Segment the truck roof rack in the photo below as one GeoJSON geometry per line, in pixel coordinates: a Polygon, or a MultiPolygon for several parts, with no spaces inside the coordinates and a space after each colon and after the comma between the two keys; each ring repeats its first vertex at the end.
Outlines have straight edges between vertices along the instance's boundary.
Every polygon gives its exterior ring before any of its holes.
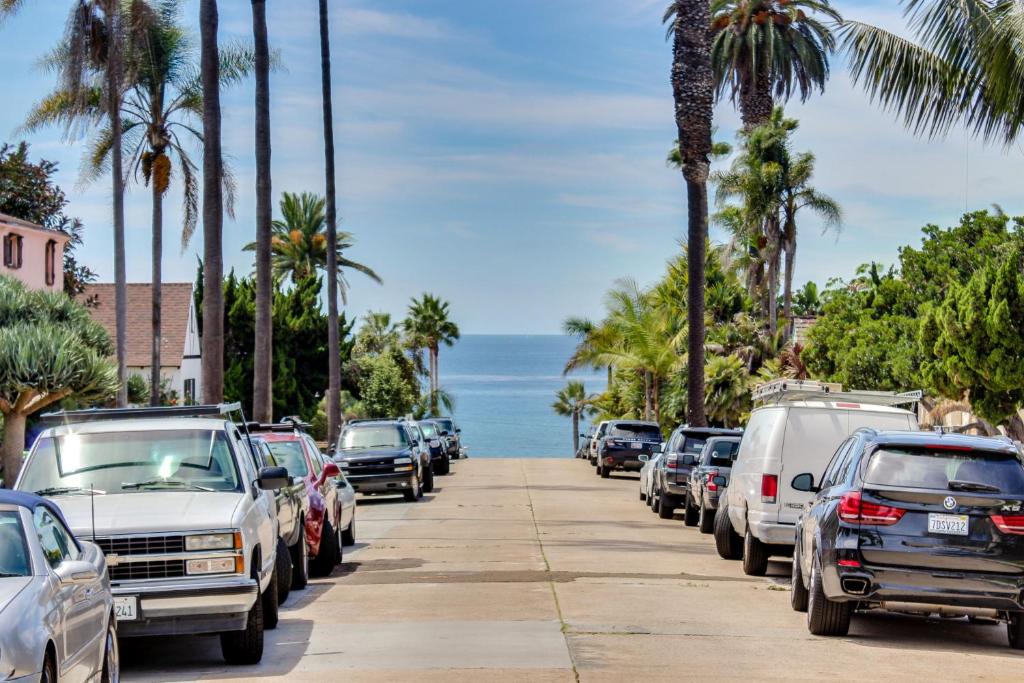
{"type": "Polygon", "coordinates": [[[275,423],[265,423],[253,422],[249,423],[249,427],[250,431],[257,432],[290,433],[298,431],[303,432],[309,430],[312,425],[296,420],[294,421],[275,423]]]}
{"type": "Polygon", "coordinates": [[[898,393],[885,391],[852,390],[844,391],[842,385],[837,383],[829,383],[812,380],[779,379],[759,385],[752,392],[753,402],[764,404],[806,401],[850,402],[886,406],[895,406],[907,404],[915,404],[921,400],[923,393],[919,390],[898,393]]]}
{"type": "Polygon", "coordinates": [[[242,413],[242,407],[240,402],[206,405],[168,406],[122,408],[96,408],[77,410],[65,410],[46,413],[40,416],[41,420],[49,423],[62,422],[83,422],[103,420],[190,417],[213,417],[226,416],[234,412],[242,413]]]}

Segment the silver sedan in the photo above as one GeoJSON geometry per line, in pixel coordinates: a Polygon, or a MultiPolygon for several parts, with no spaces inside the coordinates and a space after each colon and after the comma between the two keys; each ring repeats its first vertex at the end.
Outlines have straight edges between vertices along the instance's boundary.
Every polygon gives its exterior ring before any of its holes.
{"type": "Polygon", "coordinates": [[[119,657],[114,606],[103,554],[97,546],[76,539],[68,529],[59,510],[52,502],[30,494],[0,491],[0,677],[5,681],[42,683],[90,681],[115,682],[119,680],[119,657]]]}

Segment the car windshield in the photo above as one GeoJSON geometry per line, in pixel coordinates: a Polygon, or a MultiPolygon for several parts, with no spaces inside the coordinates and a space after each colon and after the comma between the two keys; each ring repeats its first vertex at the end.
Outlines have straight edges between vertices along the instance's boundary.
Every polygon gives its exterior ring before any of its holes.
{"type": "Polygon", "coordinates": [[[713,441],[707,455],[707,464],[716,467],[731,467],[733,459],[737,452],[739,445],[738,441],[720,441],[713,441]]]}
{"type": "Polygon", "coordinates": [[[28,549],[26,539],[18,511],[10,510],[0,510],[0,579],[11,577],[22,577],[31,575],[28,549]]]}
{"type": "Polygon", "coordinates": [[[19,489],[47,495],[85,493],[126,493],[157,489],[191,491],[240,491],[240,480],[226,435],[221,430],[196,430],[126,431],[69,434],[38,439],[19,489]]]}
{"type": "Polygon", "coordinates": [[[304,477],[308,475],[309,471],[307,462],[300,442],[296,441],[267,441],[268,445],[276,460],[281,466],[285,467],[290,475],[296,477],[304,477]]]}
{"type": "Polygon", "coordinates": [[[438,419],[436,421],[439,426],[441,430],[450,433],[454,433],[455,430],[453,421],[450,419],[438,419]]]}
{"type": "Polygon", "coordinates": [[[417,423],[426,439],[434,438],[437,434],[437,430],[434,424],[426,422],[417,423]]]}
{"type": "Polygon", "coordinates": [[[344,450],[378,448],[406,448],[409,444],[405,431],[397,426],[387,425],[383,426],[373,426],[351,427],[345,430],[340,439],[339,449],[344,450]]]}
{"type": "Polygon", "coordinates": [[[661,436],[659,427],[655,425],[635,424],[619,424],[613,426],[608,433],[608,437],[616,437],[629,439],[648,440],[660,440],[661,436]]]}
{"type": "Polygon", "coordinates": [[[887,447],[876,451],[871,457],[865,470],[864,479],[865,483],[907,487],[962,491],[996,492],[1014,495],[1024,495],[1024,467],[1013,454],[981,451],[968,451],[887,447]]]}

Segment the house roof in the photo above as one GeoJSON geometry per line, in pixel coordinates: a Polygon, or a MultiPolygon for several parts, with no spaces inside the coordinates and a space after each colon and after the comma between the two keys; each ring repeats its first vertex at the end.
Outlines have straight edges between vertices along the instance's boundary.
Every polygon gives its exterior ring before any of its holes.
{"type": "Polygon", "coordinates": [[[70,240],[70,236],[65,232],[58,230],[51,230],[34,223],[2,213],[0,213],[0,227],[11,227],[26,230],[32,230],[42,232],[51,235],[56,239],[70,240]]]}
{"type": "MultiPolygon", "coordinates": [[[[193,287],[192,282],[178,283],[163,283],[161,290],[162,301],[161,312],[161,366],[166,367],[180,367],[185,346],[193,287]]],[[[151,307],[152,288],[150,283],[128,283],[127,288],[127,367],[146,367],[150,365],[152,340],[151,307]]],[[[103,325],[113,342],[116,337],[115,285],[111,283],[89,284],[78,298],[83,301],[95,296],[96,306],[88,309],[93,319],[103,325]]]]}

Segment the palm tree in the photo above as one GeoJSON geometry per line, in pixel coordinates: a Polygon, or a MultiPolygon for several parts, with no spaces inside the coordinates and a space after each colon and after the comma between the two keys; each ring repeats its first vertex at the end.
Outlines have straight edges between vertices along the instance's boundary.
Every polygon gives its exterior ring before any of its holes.
{"type": "Polygon", "coordinates": [[[202,209],[204,245],[203,258],[204,281],[203,285],[202,368],[203,399],[205,403],[219,403],[223,400],[224,378],[223,348],[224,344],[223,253],[223,206],[222,183],[224,174],[221,142],[220,63],[218,36],[219,18],[217,0],[200,0],[199,17],[201,40],[201,82],[203,97],[203,205],[202,209]]]}
{"type": "Polygon", "coordinates": [[[370,311],[363,317],[363,324],[356,336],[356,349],[361,353],[379,354],[390,348],[398,348],[402,346],[401,334],[398,327],[392,320],[391,314],[379,311],[370,311]]]}
{"type": "Polygon", "coordinates": [[[905,126],[917,134],[939,136],[948,132],[953,125],[962,124],[984,139],[1010,144],[1019,137],[1024,120],[1024,81],[1019,77],[1024,69],[1024,21],[1019,2],[1014,0],[901,0],[914,41],[864,23],[844,21],[842,48],[849,55],[852,79],[864,87],[871,99],[901,117],[905,126]]]}
{"type": "MultiPolygon", "coordinates": [[[[79,104],[83,104],[92,90],[85,82],[92,70],[103,68],[103,112],[110,125],[112,142],[111,155],[115,288],[115,307],[117,375],[120,385],[116,395],[117,405],[124,406],[127,402],[127,289],[125,256],[124,185],[122,158],[121,102],[123,79],[121,0],[73,0],[65,34],[65,42],[69,58],[61,74],[65,89],[79,104]]],[[[0,0],[0,20],[15,13],[25,4],[26,0],[0,0]]]]}
{"type": "MultiPolygon", "coordinates": [[[[325,199],[312,193],[293,194],[285,192],[279,204],[282,219],[272,221],[271,257],[273,277],[279,280],[290,279],[294,284],[312,275],[318,270],[326,271],[328,266],[327,224],[324,212],[325,199]]],[[[335,251],[338,267],[337,284],[342,302],[347,303],[347,293],[349,285],[342,268],[349,268],[363,273],[378,283],[383,281],[370,267],[344,257],[344,251],[354,245],[354,236],[350,233],[342,231],[337,233],[338,239],[335,251]]],[[[243,249],[251,251],[256,250],[256,242],[247,244],[243,249]]]]}
{"type": "MultiPolygon", "coordinates": [[[[417,345],[428,350],[429,362],[430,394],[435,395],[440,390],[438,357],[441,344],[451,346],[459,339],[460,333],[457,325],[449,319],[449,303],[426,292],[420,299],[413,299],[408,309],[408,316],[404,324],[407,332],[417,345]]],[[[436,403],[431,409],[436,412],[436,403]]]]}
{"type": "Polygon", "coordinates": [[[712,0],[710,9],[713,38],[711,56],[718,96],[728,93],[734,103],[738,103],[745,129],[749,129],[768,121],[776,99],[784,101],[796,92],[805,101],[814,89],[822,90],[829,75],[829,57],[835,48],[835,39],[829,28],[813,15],[819,14],[839,23],[842,18],[830,5],[828,0],[712,0]]]}
{"type": "MultiPolygon", "coordinates": [[[[182,249],[188,244],[198,221],[199,192],[195,166],[186,147],[186,141],[202,142],[202,135],[192,124],[202,114],[202,94],[196,73],[192,37],[179,23],[177,3],[165,1],[154,10],[142,3],[131,3],[124,11],[129,25],[137,28],[126,36],[123,51],[128,68],[121,110],[123,147],[127,150],[126,179],[134,178],[149,185],[152,193],[152,284],[151,317],[152,332],[150,396],[151,405],[160,405],[163,202],[177,166],[181,175],[183,218],[181,237],[182,249]]],[[[62,84],[30,110],[24,128],[31,132],[47,125],[86,128],[89,123],[102,118],[100,84],[93,85],[90,94],[80,104],[62,84]]],[[[111,127],[107,125],[94,132],[83,162],[82,183],[97,180],[111,164],[113,141],[111,127]]],[[[251,71],[252,57],[246,50],[234,49],[222,52],[221,77],[225,84],[238,82],[251,71]]],[[[61,44],[43,62],[51,69],[62,71],[71,57],[66,44],[61,44]]],[[[234,183],[229,172],[223,178],[229,213],[233,213],[234,183]]]]}
{"type": "Polygon", "coordinates": [[[707,185],[712,149],[712,119],[715,87],[711,63],[709,30],[710,16],[708,0],[675,0],[665,13],[664,21],[670,24],[669,33],[673,39],[673,60],[671,76],[683,176],[687,187],[688,211],[688,293],[687,300],[688,330],[687,421],[692,426],[706,426],[707,422],[704,407],[704,256],[708,217],[707,185]]]}
{"type": "Polygon", "coordinates": [[[556,401],[551,405],[557,415],[572,417],[573,449],[574,454],[579,451],[579,421],[582,414],[593,414],[597,411],[594,405],[597,395],[587,395],[583,382],[573,380],[568,382],[566,386],[556,393],[556,401]]]}
{"type": "Polygon", "coordinates": [[[330,38],[327,0],[319,0],[319,18],[321,61],[321,74],[325,168],[327,238],[326,242],[327,260],[327,280],[331,285],[328,290],[328,335],[329,381],[327,407],[328,425],[328,438],[332,444],[340,428],[340,359],[338,329],[338,289],[335,285],[341,278],[338,259],[338,244],[336,198],[335,156],[331,75],[330,38]]]}
{"type": "Polygon", "coordinates": [[[263,422],[271,422],[273,413],[272,390],[272,347],[273,343],[272,302],[273,285],[271,268],[272,208],[270,111],[270,92],[269,83],[270,59],[266,15],[266,0],[251,0],[255,54],[255,146],[256,168],[256,245],[255,254],[256,276],[253,371],[253,419],[263,422]]]}

